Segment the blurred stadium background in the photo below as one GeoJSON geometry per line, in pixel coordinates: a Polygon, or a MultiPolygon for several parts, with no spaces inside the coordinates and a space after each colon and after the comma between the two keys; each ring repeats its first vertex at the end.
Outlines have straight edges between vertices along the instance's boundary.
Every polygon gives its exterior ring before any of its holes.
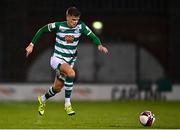
{"type": "Polygon", "coordinates": [[[101,38],[104,44],[108,47],[110,52],[108,56],[104,56],[98,53],[94,44],[87,38],[82,36],[79,46],[79,58],[75,67],[77,74],[76,83],[98,84],[97,86],[104,86],[99,84],[117,84],[114,86],[118,86],[122,84],[137,86],[137,91],[146,90],[151,90],[152,85],[163,84],[170,84],[156,90],[162,91],[172,91],[174,85],[179,91],[180,87],[177,87],[180,82],[180,62],[179,58],[180,54],[179,49],[180,45],[179,42],[180,14],[179,6],[180,2],[176,0],[108,0],[105,1],[101,0],[94,1],[88,0],[85,1],[81,0],[61,0],[63,1],[55,0],[32,1],[24,0],[17,1],[13,0],[2,0],[1,5],[1,16],[0,23],[1,27],[0,36],[0,83],[24,83],[32,84],[37,83],[52,83],[54,79],[54,75],[49,64],[49,59],[52,53],[54,36],[53,34],[48,34],[44,35],[39,44],[35,47],[34,52],[27,60],[25,56],[25,48],[29,43],[37,30],[44,25],[51,22],[65,20],[65,11],[70,6],[77,6],[82,13],[81,19],[101,38]],[[92,27],[94,21],[102,22],[103,25],[101,30],[98,30],[92,27]]]}
{"type": "MultiPolygon", "coordinates": [[[[13,100],[18,101],[35,100],[37,95],[44,93],[49,86],[53,83],[54,78],[54,74],[49,64],[49,60],[53,49],[55,35],[51,34],[45,34],[41,39],[38,45],[35,46],[33,54],[27,59],[25,56],[25,48],[30,42],[37,30],[44,25],[56,21],[65,21],[65,10],[71,6],[76,6],[82,12],[81,20],[85,22],[102,40],[104,44],[108,47],[110,53],[106,57],[98,52],[96,47],[87,37],[82,36],[79,44],[78,59],[75,68],[77,75],[73,96],[73,100],[106,100],[110,101],[115,100],[126,100],[130,99],[141,100],[180,100],[180,62],[179,58],[180,54],[179,47],[180,49],[180,23],[180,0],[40,0],[1,0],[0,9],[0,62],[0,101],[6,101],[13,100]],[[103,25],[101,29],[97,29],[93,27],[93,23],[98,21],[103,25]]],[[[53,99],[58,100],[63,100],[63,94],[60,94],[53,99]]]]}

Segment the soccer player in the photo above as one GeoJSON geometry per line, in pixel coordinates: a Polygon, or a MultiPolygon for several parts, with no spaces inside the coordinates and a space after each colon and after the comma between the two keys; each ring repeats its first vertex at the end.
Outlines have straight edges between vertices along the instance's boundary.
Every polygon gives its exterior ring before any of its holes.
{"type": "Polygon", "coordinates": [[[52,97],[56,94],[60,92],[63,87],[65,87],[65,110],[68,115],[74,115],[75,113],[71,105],[71,103],[70,99],[74,81],[75,77],[75,72],[73,68],[75,62],[77,58],[77,47],[80,35],[84,34],[87,36],[96,44],[99,51],[106,54],[108,53],[108,49],[102,45],[102,44],[99,38],[90,30],[88,26],[86,26],[84,22],[80,21],[80,13],[76,7],[71,7],[67,9],[66,14],[66,20],[67,21],[50,23],[46,25],[39,29],[33,38],[31,42],[26,48],[26,54],[27,58],[31,52],[32,54],[33,48],[38,42],[44,33],[51,32],[55,32],[56,34],[56,38],[55,43],[54,52],[50,60],[51,67],[56,71],[56,75],[55,80],[53,86],[49,88],[47,92],[43,95],[42,96],[38,96],[38,100],[39,104],[38,111],[40,115],[43,115],[45,111],[45,104],[48,99],[52,97]]]}

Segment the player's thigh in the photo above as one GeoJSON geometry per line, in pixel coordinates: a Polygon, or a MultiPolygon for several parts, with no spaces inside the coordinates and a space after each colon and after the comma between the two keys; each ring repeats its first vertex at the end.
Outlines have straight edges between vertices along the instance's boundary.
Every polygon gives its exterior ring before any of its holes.
{"type": "Polygon", "coordinates": [[[68,64],[67,63],[63,63],[62,65],[61,63],[60,70],[60,71],[66,75],[66,76],[71,77],[75,77],[75,72],[72,67],[68,64]]]}
{"type": "Polygon", "coordinates": [[[67,63],[63,60],[53,56],[52,58],[51,56],[51,63],[50,61],[51,66],[56,72],[56,73],[60,74],[61,73],[65,74],[67,76],[71,77],[75,77],[75,71],[73,70],[74,62],[73,62],[70,64],[67,63]]]}

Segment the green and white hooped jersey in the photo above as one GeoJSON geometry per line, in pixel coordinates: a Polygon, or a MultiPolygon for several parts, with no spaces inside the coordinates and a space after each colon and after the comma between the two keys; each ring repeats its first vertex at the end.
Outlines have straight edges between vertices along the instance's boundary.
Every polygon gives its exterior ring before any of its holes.
{"type": "Polygon", "coordinates": [[[77,46],[79,41],[79,37],[80,37],[82,33],[88,36],[89,35],[90,35],[92,31],[90,30],[88,26],[86,26],[83,22],[79,22],[76,27],[72,28],[68,27],[67,22],[65,21],[63,22],[56,22],[48,24],[48,30],[51,32],[56,32],[56,40],[54,50],[53,56],[57,57],[58,58],[62,59],[68,63],[74,62],[76,60],[77,54],[77,46]],[[71,39],[69,42],[66,37],[71,37],[71,39]]]}

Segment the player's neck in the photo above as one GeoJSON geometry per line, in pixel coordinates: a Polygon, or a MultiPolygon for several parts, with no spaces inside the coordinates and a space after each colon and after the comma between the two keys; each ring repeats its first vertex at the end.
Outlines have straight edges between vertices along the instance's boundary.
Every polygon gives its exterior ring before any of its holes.
{"type": "Polygon", "coordinates": [[[67,22],[69,21],[66,21],[67,25],[69,28],[74,28],[67,22]]]}

